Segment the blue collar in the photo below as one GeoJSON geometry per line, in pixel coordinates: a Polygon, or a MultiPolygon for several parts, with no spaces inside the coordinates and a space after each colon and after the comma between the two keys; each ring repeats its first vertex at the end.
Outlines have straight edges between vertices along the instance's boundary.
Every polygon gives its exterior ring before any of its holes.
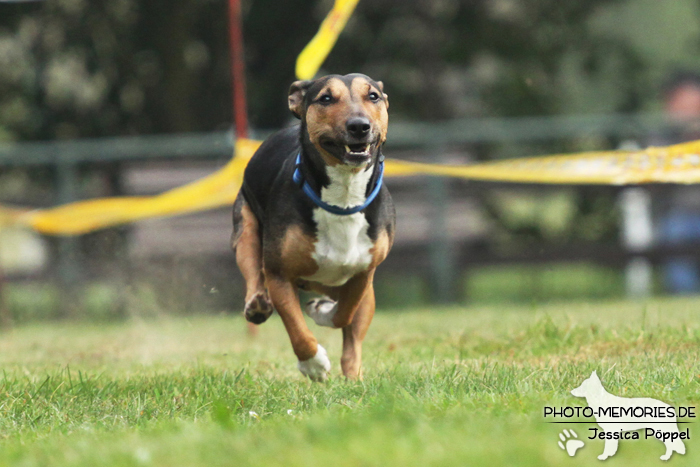
{"type": "Polygon", "coordinates": [[[304,192],[315,205],[333,214],[340,215],[350,215],[359,212],[363,210],[372,203],[379,193],[383,182],[383,175],[384,167],[383,156],[379,155],[379,174],[374,188],[365,201],[360,205],[348,208],[343,208],[325,203],[309,184],[304,179],[300,169],[301,163],[301,153],[298,153],[295,163],[295,170],[293,176],[294,182],[301,187],[304,192]]]}

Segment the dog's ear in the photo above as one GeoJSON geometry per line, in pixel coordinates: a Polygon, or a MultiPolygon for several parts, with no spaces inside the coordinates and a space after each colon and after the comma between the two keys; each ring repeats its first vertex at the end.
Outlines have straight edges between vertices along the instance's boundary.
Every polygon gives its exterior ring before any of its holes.
{"type": "Polygon", "coordinates": [[[598,378],[596,370],[593,370],[592,375],[591,373],[591,378],[599,380],[599,376],[598,378]]]}
{"type": "Polygon", "coordinates": [[[289,108],[295,117],[301,119],[303,107],[304,97],[308,89],[313,83],[313,81],[307,80],[295,81],[290,87],[288,97],[288,102],[289,108]]]}
{"type": "Polygon", "coordinates": [[[386,104],[387,109],[389,108],[389,104],[388,95],[382,91],[384,91],[384,85],[382,81],[378,81],[376,82],[379,88],[379,89],[382,93],[386,104]]]}

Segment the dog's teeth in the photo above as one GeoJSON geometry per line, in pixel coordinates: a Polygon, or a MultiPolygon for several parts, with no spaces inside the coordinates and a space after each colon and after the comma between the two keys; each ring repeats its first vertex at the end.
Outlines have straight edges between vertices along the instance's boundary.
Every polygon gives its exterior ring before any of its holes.
{"type": "Polygon", "coordinates": [[[349,154],[356,155],[369,155],[370,146],[369,144],[360,150],[354,151],[347,145],[345,145],[346,152],[349,154]]]}

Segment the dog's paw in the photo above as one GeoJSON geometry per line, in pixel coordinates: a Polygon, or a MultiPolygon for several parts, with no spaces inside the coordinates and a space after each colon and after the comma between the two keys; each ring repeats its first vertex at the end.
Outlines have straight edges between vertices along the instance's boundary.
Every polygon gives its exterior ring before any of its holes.
{"type": "Polygon", "coordinates": [[[577,438],[577,435],[573,429],[570,430],[564,429],[562,433],[558,434],[561,441],[557,442],[559,447],[567,452],[569,456],[573,457],[576,453],[578,449],[582,448],[584,446],[584,442],[574,438],[577,438]]]}
{"type": "Polygon", "coordinates": [[[298,362],[298,368],[300,372],[311,379],[312,381],[321,382],[325,381],[328,377],[331,366],[330,360],[328,358],[326,350],[319,344],[318,346],[316,355],[310,359],[298,362]]]}
{"type": "Polygon", "coordinates": [[[245,304],[244,315],[247,321],[256,324],[261,324],[267,320],[272,314],[274,310],[273,306],[270,300],[264,292],[258,292],[245,304]]]}
{"type": "Polygon", "coordinates": [[[306,305],[306,312],[314,321],[317,325],[334,328],[333,319],[337,311],[337,302],[331,300],[326,298],[318,298],[309,301],[306,305]]]}

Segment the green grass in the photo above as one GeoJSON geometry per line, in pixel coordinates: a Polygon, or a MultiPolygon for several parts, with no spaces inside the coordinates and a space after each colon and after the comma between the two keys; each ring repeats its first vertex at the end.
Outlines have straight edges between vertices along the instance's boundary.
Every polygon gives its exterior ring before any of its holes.
{"type": "MultiPolygon", "coordinates": [[[[170,288],[159,289],[147,284],[140,284],[125,291],[123,286],[113,282],[92,282],[81,288],[81,301],[68,310],[62,310],[61,303],[75,303],[72,298],[65,298],[55,283],[18,283],[6,285],[6,304],[16,323],[25,324],[37,321],[55,320],[67,315],[74,319],[107,321],[122,318],[126,309],[133,315],[146,318],[166,314],[187,314],[186,302],[198,304],[198,313],[212,313],[229,307],[233,297],[229,294],[208,293],[207,287],[195,293],[190,284],[172,284],[170,288]]],[[[502,265],[473,267],[459,281],[457,296],[467,299],[470,304],[502,306],[506,304],[545,303],[555,300],[619,300],[625,293],[623,270],[582,262],[544,265],[502,265]]],[[[424,306],[430,302],[431,292],[426,277],[414,274],[387,274],[374,279],[378,305],[383,309],[402,309],[424,306]]],[[[662,292],[661,281],[657,279],[654,288],[656,292],[662,292]]]]}
{"type": "Polygon", "coordinates": [[[624,276],[621,270],[585,263],[566,263],[552,265],[486,266],[474,269],[467,277],[466,294],[471,301],[484,304],[528,302],[545,302],[553,300],[598,300],[619,298],[624,296],[624,276]]]}
{"type": "MultiPolygon", "coordinates": [[[[165,318],[96,325],[63,323],[24,325],[0,337],[0,465],[43,466],[223,466],[236,465],[345,466],[598,465],[604,441],[592,440],[572,459],[557,447],[558,434],[565,425],[547,424],[542,416],[544,405],[569,406],[586,404],[568,393],[595,369],[610,392],[620,395],[654,397],[676,405],[697,405],[700,400],[700,299],[665,300],[640,303],[554,304],[540,307],[438,308],[378,313],[364,347],[365,381],[349,383],[339,376],[340,332],[313,327],[335,364],[331,381],[314,385],[298,374],[294,357],[278,317],[261,326],[257,338],[248,337],[240,317],[165,318]]],[[[605,462],[610,465],[655,465],[665,448],[658,440],[622,441],[617,455],[605,462]]],[[[696,465],[700,456],[700,425],[691,424],[686,456],[673,455],[673,465],[696,465]]],[[[593,423],[573,426],[583,438],[593,423]]]]}

